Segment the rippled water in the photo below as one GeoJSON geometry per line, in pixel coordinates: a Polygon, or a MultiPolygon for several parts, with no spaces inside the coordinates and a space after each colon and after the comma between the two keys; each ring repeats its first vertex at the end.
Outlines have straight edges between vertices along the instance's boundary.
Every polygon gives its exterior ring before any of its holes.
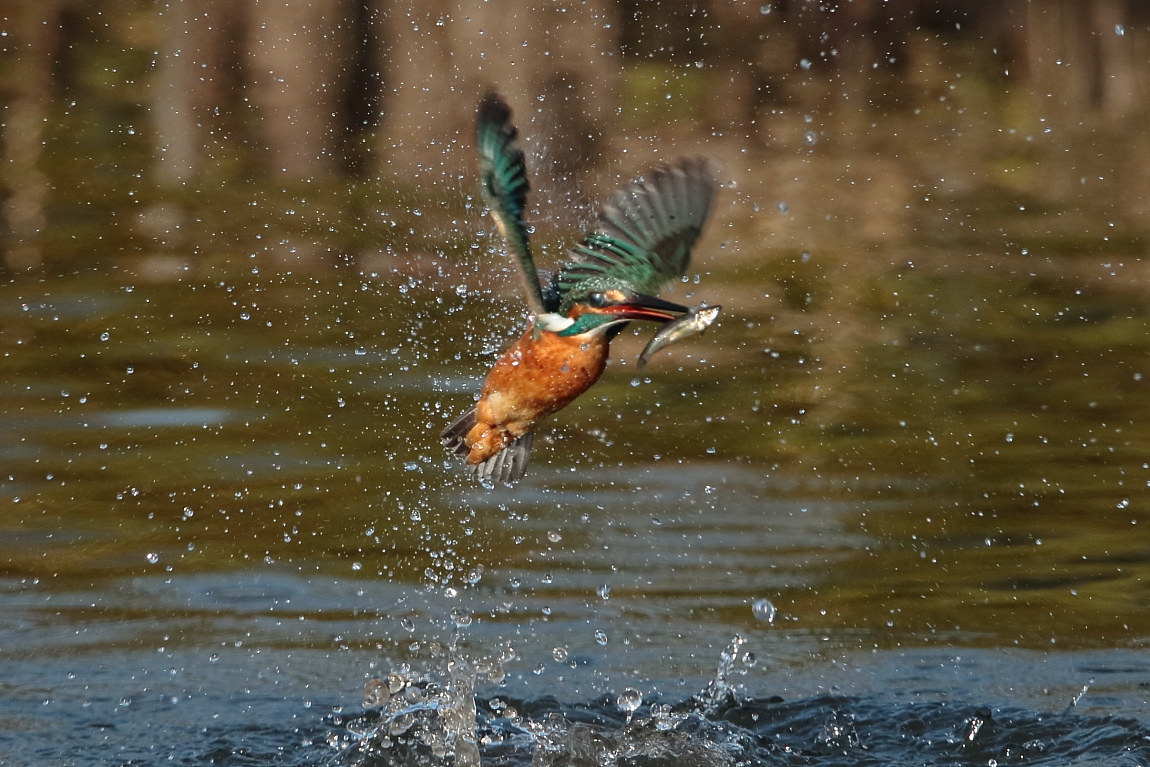
{"type": "Polygon", "coordinates": [[[1142,764],[1148,763],[1147,540],[1146,298],[1117,279],[1085,291],[1060,262],[1041,275],[1000,277],[993,269],[883,268],[843,288],[816,286],[835,277],[835,265],[796,255],[759,265],[766,288],[750,294],[740,269],[716,269],[697,294],[731,308],[708,334],[663,353],[638,377],[633,362],[646,337],[623,338],[605,380],[543,431],[528,480],[514,489],[472,487],[438,449],[437,429],[467,403],[485,363],[519,322],[515,309],[445,280],[359,274],[265,276],[232,269],[206,279],[148,282],[127,271],[11,281],[0,289],[4,370],[0,563],[0,752],[11,764],[426,763],[418,739],[377,747],[378,709],[363,709],[363,684],[395,671],[432,692],[448,684],[450,657],[500,667],[499,683],[478,679],[478,746],[485,764],[546,764],[947,764],[951,763],[1142,764]],[[691,708],[736,633],[747,640],[728,677],[733,697],[711,708],[691,708]],[[777,298],[801,273],[813,285],[812,302],[777,298]],[[629,687],[643,699],[629,725],[617,697],[629,687]]]}

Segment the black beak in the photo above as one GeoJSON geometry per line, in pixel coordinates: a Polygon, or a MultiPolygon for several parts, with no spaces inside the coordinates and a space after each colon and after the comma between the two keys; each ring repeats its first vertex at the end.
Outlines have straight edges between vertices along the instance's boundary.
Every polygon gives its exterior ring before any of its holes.
{"type": "Polygon", "coordinates": [[[631,295],[626,301],[606,308],[602,311],[628,319],[666,322],[675,319],[675,313],[687,313],[687,307],[652,296],[637,293],[631,295]]]}

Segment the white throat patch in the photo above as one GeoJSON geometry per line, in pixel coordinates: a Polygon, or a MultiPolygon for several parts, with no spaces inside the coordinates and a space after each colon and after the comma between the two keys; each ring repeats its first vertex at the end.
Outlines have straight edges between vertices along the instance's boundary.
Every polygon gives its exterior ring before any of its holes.
{"type": "Polygon", "coordinates": [[[550,332],[557,333],[568,328],[574,324],[574,320],[556,313],[549,312],[534,316],[534,323],[538,329],[550,332]]]}

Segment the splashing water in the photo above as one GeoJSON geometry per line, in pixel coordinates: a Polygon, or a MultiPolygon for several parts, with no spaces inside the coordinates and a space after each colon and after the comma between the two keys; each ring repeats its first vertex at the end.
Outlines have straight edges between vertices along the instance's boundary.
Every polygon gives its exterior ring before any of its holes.
{"type": "Polygon", "coordinates": [[[551,696],[520,700],[501,695],[486,699],[474,695],[476,681],[499,682],[506,673],[502,664],[515,656],[510,648],[499,657],[470,661],[452,641],[446,648],[443,670],[421,676],[404,666],[365,684],[363,715],[344,720],[337,717],[327,743],[340,749],[338,758],[323,763],[340,767],[409,766],[478,767],[481,763],[515,767],[618,767],[629,765],[733,766],[764,767],[782,764],[809,764],[824,767],[852,767],[863,761],[897,767],[932,767],[956,763],[987,764],[1025,763],[1043,767],[1071,764],[1100,764],[1099,755],[1122,755],[1106,764],[1150,764],[1150,727],[1131,719],[1082,716],[1071,708],[1060,714],[1036,714],[1015,709],[964,704],[949,699],[896,701],[884,696],[873,698],[823,695],[788,703],[780,698],[743,698],[729,680],[751,662],[742,637],[736,635],[721,654],[715,676],[695,695],[677,703],[667,703],[632,686],[585,703],[565,703],[551,696]]]}
{"type": "Polygon", "coordinates": [[[384,679],[370,679],[364,687],[364,714],[345,723],[354,740],[343,756],[343,763],[357,767],[382,763],[452,764],[456,767],[480,767],[480,755],[476,734],[477,709],[474,688],[477,679],[498,683],[505,675],[500,658],[486,658],[473,663],[458,649],[458,633],[446,647],[445,673],[419,676],[405,667],[388,673],[384,679]]]}
{"type": "Polygon", "coordinates": [[[720,661],[715,676],[699,694],[694,699],[700,713],[708,715],[712,715],[722,708],[731,704],[735,699],[735,690],[728,681],[735,669],[746,640],[742,636],[736,635],[720,655],[720,661]]]}

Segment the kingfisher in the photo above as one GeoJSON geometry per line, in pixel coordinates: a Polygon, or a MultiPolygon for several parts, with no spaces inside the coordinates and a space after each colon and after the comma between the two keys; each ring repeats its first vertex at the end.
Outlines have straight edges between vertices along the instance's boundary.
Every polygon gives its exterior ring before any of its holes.
{"type": "Polygon", "coordinates": [[[658,298],[660,289],[686,272],[692,248],[708,216],[716,186],[714,167],[704,158],[684,158],[655,167],[609,196],[581,243],[570,250],[570,259],[542,283],[536,268],[524,216],[529,188],[524,156],[507,102],[496,93],[487,93],[477,106],[475,135],[483,200],[517,266],[530,315],[526,329],[497,359],[484,380],[475,405],[442,430],[441,441],[450,452],[465,459],[469,472],[485,483],[514,483],[524,476],[537,424],[573,401],[597,381],[607,365],[610,341],[632,320],[664,324],[688,312],[687,307],[658,298]]]}

